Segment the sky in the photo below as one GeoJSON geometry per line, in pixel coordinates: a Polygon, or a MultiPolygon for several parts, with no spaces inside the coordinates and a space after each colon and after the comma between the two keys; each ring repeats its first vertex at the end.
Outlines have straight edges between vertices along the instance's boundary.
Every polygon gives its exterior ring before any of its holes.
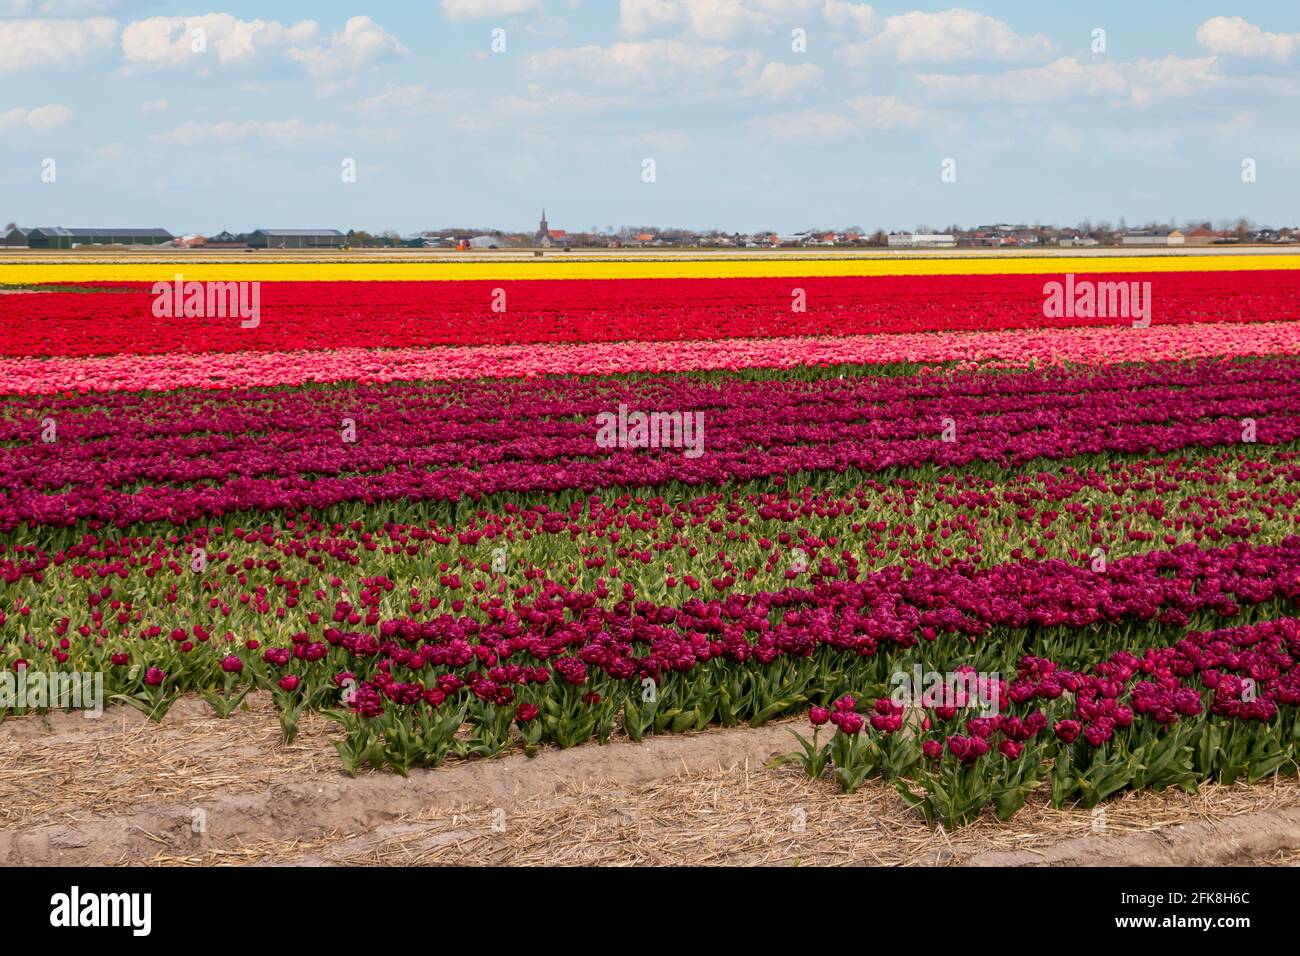
{"type": "Polygon", "coordinates": [[[544,204],[552,227],[575,231],[640,226],[792,231],[813,228],[943,229],[950,224],[1222,221],[1243,216],[1274,227],[1300,223],[1300,3],[1184,0],[1066,3],[862,3],[834,0],[473,0],[171,3],[100,0],[0,0],[0,224],[164,228],[180,234],[292,227],[414,231],[453,225],[534,231],[544,204]]]}

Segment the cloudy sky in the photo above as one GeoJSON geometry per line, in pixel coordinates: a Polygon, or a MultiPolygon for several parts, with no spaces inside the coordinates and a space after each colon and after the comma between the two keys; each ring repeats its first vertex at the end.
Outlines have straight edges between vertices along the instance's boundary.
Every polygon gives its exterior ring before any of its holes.
{"type": "Polygon", "coordinates": [[[1155,0],[1079,4],[973,1],[972,5],[794,0],[430,0],[426,2],[221,2],[219,6],[101,0],[0,0],[0,225],[164,226],[178,232],[326,226],[410,231],[450,224],[532,229],[544,202],[557,229],[650,224],[734,229],[899,228],[985,223],[1250,218],[1273,226],[1300,222],[1300,3],[1155,0]],[[1244,160],[1254,160],[1255,182],[1242,182],[1244,160]]]}

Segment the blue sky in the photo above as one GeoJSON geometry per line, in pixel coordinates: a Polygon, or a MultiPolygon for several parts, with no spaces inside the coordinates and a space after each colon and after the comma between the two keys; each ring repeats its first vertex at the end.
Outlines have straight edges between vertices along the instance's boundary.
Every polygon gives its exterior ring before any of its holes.
{"type": "Polygon", "coordinates": [[[642,225],[759,229],[944,227],[952,223],[1118,221],[1249,218],[1274,226],[1300,223],[1300,4],[1277,2],[922,3],[861,3],[827,0],[434,0],[426,2],[220,2],[212,6],[103,0],[0,0],[0,223],[166,227],[181,233],[317,226],[406,232],[452,224],[532,230],[543,202],[557,229],[642,225]],[[1256,181],[1241,181],[1245,159],[1255,160],[1256,181]],[[956,181],[942,181],[944,160],[955,160],[956,181]],[[505,51],[492,51],[493,30],[504,31],[505,51]],[[356,181],[344,182],[344,161],[355,161],[356,181]],[[54,182],[41,181],[46,160],[54,160],[54,182]],[[654,160],[654,182],[643,181],[644,160],[654,160]],[[1093,49],[1095,29],[1104,30],[1105,51],[1093,49]]]}

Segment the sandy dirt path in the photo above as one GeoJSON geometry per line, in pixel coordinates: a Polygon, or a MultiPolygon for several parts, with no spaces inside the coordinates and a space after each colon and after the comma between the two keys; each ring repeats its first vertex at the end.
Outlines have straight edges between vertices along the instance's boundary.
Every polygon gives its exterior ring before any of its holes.
{"type": "Polygon", "coordinates": [[[973,865],[1188,864],[1193,865],[1292,864],[1300,860],[1300,778],[1285,777],[1250,787],[1206,786],[1197,794],[1130,794],[1106,804],[1103,813],[1051,809],[1040,796],[1007,825],[988,817],[954,834],[930,829],[905,806],[892,788],[874,782],[845,797],[827,780],[808,782],[794,767],[766,768],[769,758],[792,748],[791,723],[611,743],[490,760],[454,762],[404,778],[383,772],[343,776],[330,742],[335,728],[322,718],[308,717],[294,746],[284,747],[270,701],[257,698],[248,711],[222,722],[199,700],[182,700],[160,725],[120,707],[93,721],[74,715],[8,719],[0,735],[0,864],[276,864],[289,865],[566,864],[973,865]]]}

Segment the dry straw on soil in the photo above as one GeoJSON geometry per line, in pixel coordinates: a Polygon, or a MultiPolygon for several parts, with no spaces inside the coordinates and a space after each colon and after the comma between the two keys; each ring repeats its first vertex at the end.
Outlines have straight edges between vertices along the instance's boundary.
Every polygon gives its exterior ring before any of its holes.
{"type": "Polygon", "coordinates": [[[836,865],[1085,864],[1094,862],[1295,864],[1300,857],[1300,779],[1284,777],[1252,787],[1206,785],[1197,793],[1127,794],[1104,804],[1104,815],[1049,808],[1041,794],[1007,825],[988,816],[954,834],[927,827],[888,786],[872,781],[854,795],[841,795],[829,780],[809,782],[795,768],[766,769],[765,759],[794,743],[781,727],[724,731],[547,753],[532,761],[517,755],[494,761],[459,762],[403,780],[388,774],[364,774],[354,782],[341,777],[330,740],[334,727],[321,718],[309,716],[295,745],[283,747],[271,702],[263,698],[232,720],[219,721],[197,700],[182,701],[162,724],[149,724],[132,711],[113,710],[97,722],[66,715],[6,721],[0,740],[0,845],[10,836],[9,862],[21,862],[29,845],[63,862],[150,863],[163,865],[320,864],[399,865],[484,864],[539,865],[836,865]],[[200,840],[177,823],[204,805],[220,825],[200,840]]]}
{"type": "MultiPolygon", "coordinates": [[[[823,784],[809,784],[795,771],[740,767],[729,770],[681,775],[654,785],[631,788],[595,781],[528,804],[494,820],[495,808],[484,803],[459,812],[410,815],[365,834],[338,833],[309,843],[285,841],[214,850],[190,858],[160,854],[150,862],[181,864],[246,863],[374,865],[847,865],[916,865],[1088,863],[1098,841],[1124,842],[1130,835],[1160,833],[1163,840],[1178,839],[1179,829],[1248,815],[1251,827],[1265,831],[1271,846],[1221,861],[1231,863],[1293,863],[1300,852],[1300,828],[1278,834],[1268,811],[1300,805],[1300,784],[1291,780],[1253,787],[1206,787],[1198,794],[1129,795],[1106,805],[1105,833],[1096,833],[1093,814],[1031,803],[1010,825],[987,818],[955,834],[927,828],[889,788],[873,784],[848,797],[823,784]],[[1081,843],[1060,860],[1050,860],[1043,851],[1070,842],[1081,843]],[[1010,853],[1014,860],[982,860],[983,854],[1010,853]],[[1292,847],[1271,845],[1278,838],[1292,847]]],[[[1161,863],[1144,844],[1130,843],[1129,863],[1161,863]]],[[[1188,841],[1203,841],[1207,833],[1187,833],[1188,841]]]]}

